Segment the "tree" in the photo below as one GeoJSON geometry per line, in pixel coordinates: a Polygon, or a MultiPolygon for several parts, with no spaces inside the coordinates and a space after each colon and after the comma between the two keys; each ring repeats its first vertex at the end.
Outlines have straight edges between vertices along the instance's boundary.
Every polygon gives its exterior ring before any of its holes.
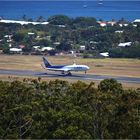
{"type": "Polygon", "coordinates": [[[3,53],[8,54],[10,53],[9,45],[6,43],[7,44],[3,44],[2,47],[3,53]]]}
{"type": "Polygon", "coordinates": [[[95,18],[89,17],[76,17],[75,20],[74,18],[72,23],[74,26],[79,28],[80,26],[80,28],[83,27],[81,28],[92,26],[98,26],[98,25],[95,18]]]}
{"type": "Polygon", "coordinates": [[[134,44],[130,47],[120,48],[113,48],[109,50],[110,57],[119,58],[119,57],[122,58],[140,58],[140,52],[139,54],[140,49],[140,45],[138,44],[134,44]]]}
{"type": "Polygon", "coordinates": [[[107,79],[100,82],[100,83],[97,89],[92,81],[90,84],[79,81],[73,83],[69,83],[65,81],[57,80],[46,82],[38,78],[38,80],[35,79],[31,80],[25,78],[23,82],[19,81],[7,82],[0,81],[0,138],[14,138],[12,139],[19,138],[24,139],[28,138],[33,139],[37,138],[40,139],[83,139],[111,139],[115,138],[117,139],[122,138],[129,139],[135,138],[139,138],[140,128],[139,115],[140,95],[140,91],[136,90],[123,90],[119,83],[112,79],[107,79]]]}
{"type": "Polygon", "coordinates": [[[56,16],[52,16],[48,18],[48,22],[51,24],[58,25],[67,25],[71,23],[71,19],[68,17],[64,15],[54,15],[56,16]]]}
{"type": "Polygon", "coordinates": [[[120,93],[122,92],[122,87],[121,83],[119,83],[114,79],[106,79],[102,81],[101,81],[99,85],[98,84],[98,89],[103,92],[114,92],[114,94],[117,93],[115,94],[120,93]]]}
{"type": "Polygon", "coordinates": [[[24,14],[22,17],[23,20],[26,21],[27,21],[27,16],[24,14]]]}
{"type": "Polygon", "coordinates": [[[67,42],[64,42],[62,43],[61,44],[56,46],[56,49],[60,51],[66,51],[71,50],[72,47],[70,46],[72,45],[67,42]]]}
{"type": "Polygon", "coordinates": [[[43,16],[39,16],[36,21],[39,22],[45,22],[46,20],[43,16]]]}
{"type": "Polygon", "coordinates": [[[14,37],[12,37],[15,42],[19,42],[23,41],[23,40],[25,36],[25,34],[23,33],[17,33],[12,36],[14,37]]]}

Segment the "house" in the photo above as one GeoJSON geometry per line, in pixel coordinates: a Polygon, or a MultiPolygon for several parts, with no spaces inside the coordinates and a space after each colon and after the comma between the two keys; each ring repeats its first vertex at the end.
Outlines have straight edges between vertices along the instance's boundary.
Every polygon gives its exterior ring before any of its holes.
{"type": "Polygon", "coordinates": [[[137,27],[138,25],[137,24],[133,24],[133,27],[137,27]]]}
{"type": "Polygon", "coordinates": [[[80,48],[81,51],[85,50],[86,47],[83,45],[81,45],[80,48]]]}
{"type": "Polygon", "coordinates": [[[21,45],[23,44],[19,45],[19,48],[23,49],[24,47],[25,49],[25,45],[21,45]]]}
{"type": "Polygon", "coordinates": [[[120,27],[123,27],[123,24],[119,24],[120,27]]]}
{"type": "Polygon", "coordinates": [[[128,23],[122,24],[120,22],[119,26],[121,27],[125,26],[125,27],[129,25],[130,24],[126,24],[128,23]]]}
{"type": "Polygon", "coordinates": [[[101,27],[104,27],[108,25],[114,26],[116,23],[115,21],[107,21],[109,22],[101,21],[97,21],[97,23],[99,23],[101,27]]]}
{"type": "Polygon", "coordinates": [[[137,19],[132,22],[134,27],[137,27],[137,24],[140,24],[140,19],[137,19]]]}
{"type": "Polygon", "coordinates": [[[50,51],[55,49],[51,47],[44,47],[42,48],[41,49],[42,53],[44,51],[50,51]]]}
{"type": "Polygon", "coordinates": [[[99,54],[104,57],[109,57],[109,53],[108,52],[104,52],[99,54]]]}
{"type": "Polygon", "coordinates": [[[115,33],[122,33],[124,32],[120,30],[116,30],[118,31],[115,31],[115,33]]]}
{"type": "Polygon", "coordinates": [[[40,50],[40,46],[33,46],[34,50],[40,50]]]}
{"type": "Polygon", "coordinates": [[[124,47],[131,46],[132,42],[126,42],[124,43],[120,43],[119,42],[118,47],[124,47]]]}
{"type": "Polygon", "coordinates": [[[65,28],[67,26],[63,25],[56,25],[59,27],[65,28]]]}
{"type": "Polygon", "coordinates": [[[9,42],[9,48],[13,47],[12,46],[11,42],[10,44],[9,42]]]}
{"type": "Polygon", "coordinates": [[[88,42],[91,44],[98,44],[100,42],[93,41],[88,42]]]}
{"type": "Polygon", "coordinates": [[[8,39],[7,42],[8,43],[12,42],[12,39],[8,39]]]}
{"type": "Polygon", "coordinates": [[[137,19],[132,22],[134,23],[140,23],[140,19],[137,19]]]}
{"type": "Polygon", "coordinates": [[[56,45],[60,45],[60,42],[55,42],[52,44],[56,45]]]}
{"type": "Polygon", "coordinates": [[[22,52],[22,49],[18,48],[11,48],[8,50],[12,53],[18,53],[22,52]]]}
{"type": "Polygon", "coordinates": [[[3,37],[10,39],[12,38],[12,35],[6,35],[3,37]]]}
{"type": "Polygon", "coordinates": [[[34,35],[36,33],[30,32],[28,32],[28,35],[34,35]]]}
{"type": "Polygon", "coordinates": [[[106,23],[109,25],[113,26],[117,23],[115,21],[110,21],[106,23]]]}
{"type": "Polygon", "coordinates": [[[97,23],[99,23],[101,27],[103,27],[107,26],[107,23],[102,21],[97,21],[97,23]]]}

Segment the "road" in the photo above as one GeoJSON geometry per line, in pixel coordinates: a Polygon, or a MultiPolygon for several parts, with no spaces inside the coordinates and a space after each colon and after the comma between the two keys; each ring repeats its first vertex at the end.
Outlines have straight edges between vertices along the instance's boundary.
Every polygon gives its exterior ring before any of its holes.
{"type": "Polygon", "coordinates": [[[98,81],[109,78],[113,78],[120,82],[127,83],[133,83],[140,84],[140,78],[127,77],[117,76],[108,76],[100,75],[82,74],[76,73],[78,74],[73,74],[72,76],[68,76],[57,73],[54,72],[54,73],[51,72],[49,73],[33,71],[25,70],[12,70],[0,69],[0,75],[7,75],[12,76],[10,75],[25,76],[32,76],[39,77],[58,78],[72,79],[83,80],[92,80],[90,81],[94,80],[92,81],[96,80],[94,81],[98,80],[98,81]]]}

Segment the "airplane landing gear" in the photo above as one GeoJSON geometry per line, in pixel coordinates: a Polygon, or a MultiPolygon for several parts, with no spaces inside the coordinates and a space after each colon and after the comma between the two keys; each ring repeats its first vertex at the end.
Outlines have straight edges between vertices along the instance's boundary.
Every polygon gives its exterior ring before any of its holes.
{"type": "Polygon", "coordinates": [[[67,72],[63,71],[62,72],[63,75],[71,76],[72,75],[70,71],[67,72]]]}
{"type": "Polygon", "coordinates": [[[66,75],[71,76],[72,75],[71,72],[67,72],[69,73],[66,75]]]}
{"type": "Polygon", "coordinates": [[[86,70],[85,73],[86,75],[86,70]]]}
{"type": "Polygon", "coordinates": [[[65,73],[63,70],[62,72],[63,76],[65,73]]]}

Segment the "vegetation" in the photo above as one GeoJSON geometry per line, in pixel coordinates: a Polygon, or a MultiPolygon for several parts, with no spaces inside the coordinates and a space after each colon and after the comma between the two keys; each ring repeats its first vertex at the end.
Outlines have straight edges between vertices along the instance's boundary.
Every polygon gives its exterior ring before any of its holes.
{"type": "MultiPolygon", "coordinates": [[[[89,17],[81,17],[71,18],[64,15],[56,15],[48,18],[48,20],[41,16],[36,20],[40,22],[47,21],[50,23],[47,25],[35,25],[29,24],[24,26],[17,24],[8,24],[0,23],[0,49],[4,50],[5,53],[8,53],[7,48],[3,47],[7,44],[7,38],[4,38],[5,35],[12,35],[12,42],[11,40],[12,47],[17,47],[21,44],[26,46],[22,51],[29,52],[39,51],[33,49],[33,46],[50,46],[54,48],[58,52],[62,51],[66,52],[70,50],[73,50],[80,53],[80,46],[82,45],[86,46],[85,50],[81,53],[85,54],[95,57],[101,52],[106,52],[106,51],[111,53],[110,57],[120,57],[139,58],[140,53],[132,54],[135,52],[139,52],[140,46],[140,25],[135,26],[131,23],[128,22],[123,19],[119,20],[114,26],[108,25],[105,27],[101,27],[98,23],[95,18],[89,17]],[[123,48],[117,46],[121,42],[132,42],[132,46],[123,48]],[[29,31],[35,34],[33,35],[28,35],[29,31]],[[124,26],[123,27],[127,22],[128,26],[124,26]],[[55,44],[55,42],[59,42],[59,44],[55,44]],[[123,24],[121,26],[118,24],[123,24]],[[122,32],[115,32],[120,31],[122,32]]],[[[27,20],[26,14],[23,17],[24,20],[27,20]]]]}
{"type": "Polygon", "coordinates": [[[115,57],[116,58],[117,57],[122,58],[126,58],[124,57],[129,58],[140,58],[140,46],[138,45],[133,45],[132,47],[122,48],[115,48],[110,50],[110,55],[111,57],[115,57]]]}
{"type": "Polygon", "coordinates": [[[38,80],[32,80],[24,79],[23,82],[17,81],[10,82],[0,81],[0,138],[2,139],[6,138],[7,139],[37,139],[89,139],[140,139],[140,111],[139,113],[140,106],[140,89],[134,90],[123,90],[122,85],[113,79],[108,79],[101,81],[97,88],[95,87],[93,81],[89,84],[79,81],[75,83],[69,83],[65,81],[55,80],[56,81],[45,82],[38,78],[38,80]]]}

